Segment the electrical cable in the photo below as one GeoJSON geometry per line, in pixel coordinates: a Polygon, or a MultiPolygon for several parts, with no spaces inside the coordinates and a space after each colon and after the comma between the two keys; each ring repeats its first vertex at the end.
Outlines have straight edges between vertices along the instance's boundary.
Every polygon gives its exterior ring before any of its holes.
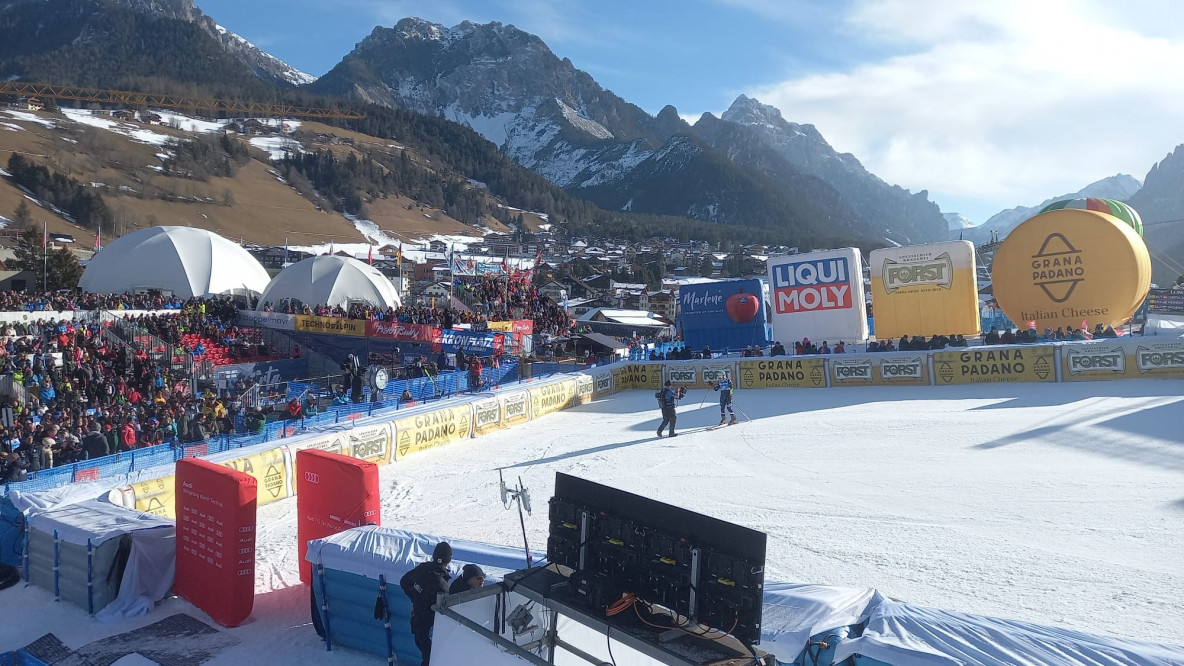
{"type": "Polygon", "coordinates": [[[606,625],[606,645],[610,659],[613,665],[613,666],[617,666],[616,662],[611,649],[611,640],[610,636],[611,630],[611,626],[606,625]]]}

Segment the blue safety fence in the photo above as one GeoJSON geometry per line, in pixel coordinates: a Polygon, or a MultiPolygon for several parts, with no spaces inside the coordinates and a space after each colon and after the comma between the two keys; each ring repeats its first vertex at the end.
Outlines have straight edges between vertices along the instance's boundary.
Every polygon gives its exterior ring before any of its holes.
{"type": "MultiPolygon", "coordinates": [[[[183,457],[204,456],[286,438],[311,427],[346,422],[359,418],[392,413],[409,404],[400,399],[405,389],[409,391],[415,404],[452,397],[469,390],[468,375],[464,372],[450,372],[435,376],[391,381],[386,387],[380,400],[371,402],[368,391],[363,402],[324,407],[317,415],[295,420],[280,420],[267,423],[262,432],[217,435],[204,442],[175,445],[165,444],[50,468],[36,473],[27,481],[4,484],[4,496],[11,490],[26,492],[46,490],[79,481],[110,479],[126,476],[156,466],[172,464],[183,457]]],[[[499,368],[486,368],[483,373],[484,388],[490,388],[518,380],[517,363],[508,363],[499,368]]]]}
{"type": "Polygon", "coordinates": [[[32,656],[24,650],[19,650],[11,652],[0,653],[0,666],[47,666],[46,663],[32,656]]]}

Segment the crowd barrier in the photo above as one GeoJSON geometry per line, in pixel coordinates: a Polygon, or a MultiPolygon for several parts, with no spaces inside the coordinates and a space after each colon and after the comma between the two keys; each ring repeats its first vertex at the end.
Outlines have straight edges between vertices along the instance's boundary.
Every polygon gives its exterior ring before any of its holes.
{"type": "MultiPolygon", "coordinates": [[[[382,465],[398,461],[411,454],[443,446],[525,422],[591,400],[596,383],[592,377],[556,376],[550,378],[525,382],[488,393],[483,393],[444,403],[430,403],[315,427],[280,439],[217,453],[187,448],[186,456],[199,455],[210,462],[234,469],[256,479],[258,491],[257,504],[261,506],[296,495],[296,453],[311,447],[382,465]]],[[[114,487],[108,494],[110,502],[163,517],[176,519],[176,480],[173,460],[169,457],[159,467],[144,471],[145,478],[114,487]]]]}
{"type": "MultiPolygon", "coordinates": [[[[726,369],[730,372],[738,388],[822,388],[867,385],[940,386],[962,384],[1033,382],[1069,382],[1148,378],[1184,379],[1184,340],[1137,337],[1061,343],[949,348],[943,350],[829,355],[724,358],[708,360],[625,362],[611,366],[611,392],[629,389],[658,389],[666,379],[689,388],[704,388],[721,377],[726,369]]],[[[598,381],[597,398],[603,393],[598,381]]],[[[586,374],[598,376],[596,368],[586,374]]]]}
{"type": "MultiPolygon", "coordinates": [[[[429,377],[391,381],[384,390],[381,402],[370,402],[369,392],[365,402],[329,407],[315,415],[296,421],[274,421],[267,424],[262,432],[216,436],[205,442],[180,445],[164,444],[41,470],[31,480],[4,484],[3,495],[13,489],[29,492],[45,490],[77,482],[112,480],[136,476],[146,470],[175,462],[185,457],[202,457],[293,436],[302,429],[345,422],[387,413],[454,396],[469,390],[467,372],[455,372],[429,377]],[[405,389],[412,394],[412,401],[400,400],[405,389]]],[[[498,385],[517,380],[517,364],[509,363],[500,368],[487,368],[484,375],[487,384],[498,385]]],[[[290,387],[300,382],[290,382],[290,387]]]]}

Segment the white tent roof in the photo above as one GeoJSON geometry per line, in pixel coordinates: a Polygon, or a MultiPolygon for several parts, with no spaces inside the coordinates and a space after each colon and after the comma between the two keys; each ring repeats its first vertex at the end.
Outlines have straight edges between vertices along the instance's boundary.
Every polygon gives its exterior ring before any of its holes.
{"type": "Polygon", "coordinates": [[[157,289],[182,298],[230,293],[262,292],[270,280],[266,270],[241,246],[213,232],[191,227],[164,226],[139,230],[122,236],[103,248],[88,261],[79,285],[85,291],[95,293],[122,293],[148,289],[157,289]]]}
{"type": "Polygon", "coordinates": [[[300,261],[282,270],[267,286],[259,300],[259,307],[268,302],[274,305],[288,299],[296,299],[309,306],[324,305],[345,307],[351,302],[363,301],[381,307],[400,307],[401,300],[392,283],[380,272],[372,266],[352,258],[333,255],[319,255],[300,261]]]}

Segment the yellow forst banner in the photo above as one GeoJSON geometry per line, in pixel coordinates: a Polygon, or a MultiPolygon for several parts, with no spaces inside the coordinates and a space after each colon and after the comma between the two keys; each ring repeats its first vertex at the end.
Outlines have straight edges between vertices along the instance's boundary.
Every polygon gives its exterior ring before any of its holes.
{"type": "Polygon", "coordinates": [[[264,505],[289,496],[286,481],[286,475],[287,471],[283,448],[279,447],[262,452],[253,454],[220,463],[224,466],[249,475],[256,479],[258,491],[257,504],[264,505]]]}
{"type": "Polygon", "coordinates": [[[502,421],[504,426],[512,426],[529,421],[532,417],[530,411],[530,400],[527,391],[522,391],[501,396],[502,414],[502,421]]]}
{"type": "Polygon", "coordinates": [[[1087,344],[1065,345],[1061,348],[1062,358],[1062,379],[1069,382],[1120,379],[1155,378],[1184,378],[1184,341],[1145,342],[1146,338],[1134,342],[1123,342],[1113,341],[1109,344],[1096,341],[1087,344]]]}
{"type": "Polygon", "coordinates": [[[501,415],[501,400],[495,397],[479,401],[473,403],[473,430],[476,435],[481,435],[504,428],[501,415]]]}
{"type": "Polygon", "coordinates": [[[366,335],[365,321],[331,317],[324,317],[301,315],[295,315],[293,330],[312,333],[344,335],[362,337],[366,335]]]}
{"type": "Polygon", "coordinates": [[[579,375],[576,377],[575,398],[573,404],[578,406],[592,401],[595,388],[595,382],[592,376],[588,375],[579,375]]]}
{"type": "Polygon", "coordinates": [[[175,475],[171,475],[164,477],[135,483],[131,485],[135,498],[135,509],[170,519],[176,519],[175,506],[175,475]]]}
{"type": "Polygon", "coordinates": [[[618,391],[628,389],[656,389],[661,387],[662,383],[663,366],[659,364],[628,364],[619,368],[615,368],[612,373],[614,390],[618,391]]]}
{"type": "Polygon", "coordinates": [[[576,384],[574,379],[569,379],[529,389],[531,405],[531,419],[535,418],[571,407],[575,394],[575,388],[576,384]]]}
{"type": "Polygon", "coordinates": [[[1132,357],[1128,359],[1128,367],[1132,365],[1134,371],[1128,370],[1128,377],[1142,377],[1184,378],[1184,342],[1161,342],[1145,343],[1141,341],[1133,351],[1132,357]]]}
{"type": "Polygon", "coordinates": [[[394,420],[395,435],[397,440],[395,459],[400,459],[412,453],[449,444],[455,441],[470,438],[472,430],[471,410],[469,404],[436,410],[394,420]]]}
{"type": "Polygon", "coordinates": [[[706,388],[724,378],[726,372],[730,371],[732,367],[731,363],[703,364],[692,363],[669,363],[665,364],[666,379],[670,380],[674,385],[690,388],[706,388]]]}
{"type": "Polygon", "coordinates": [[[739,361],[740,388],[818,388],[827,386],[823,358],[809,358],[807,359],[792,359],[769,361],[739,361]]]}
{"type": "Polygon", "coordinates": [[[499,321],[495,322],[487,322],[487,329],[490,331],[505,332],[509,332],[513,331],[514,325],[514,321],[499,321]]]}
{"type": "Polygon", "coordinates": [[[349,432],[349,439],[353,457],[382,465],[389,463],[392,458],[392,438],[390,424],[386,424],[360,427],[356,427],[349,432]]]}
{"type": "Polygon", "coordinates": [[[929,385],[927,356],[923,354],[919,355],[905,355],[901,356],[884,354],[876,357],[876,385],[929,385]]]}
{"type": "Polygon", "coordinates": [[[934,354],[934,362],[937,385],[1012,382],[1055,382],[1054,346],[1042,346],[991,348],[977,348],[954,352],[938,352],[934,354]]]}

